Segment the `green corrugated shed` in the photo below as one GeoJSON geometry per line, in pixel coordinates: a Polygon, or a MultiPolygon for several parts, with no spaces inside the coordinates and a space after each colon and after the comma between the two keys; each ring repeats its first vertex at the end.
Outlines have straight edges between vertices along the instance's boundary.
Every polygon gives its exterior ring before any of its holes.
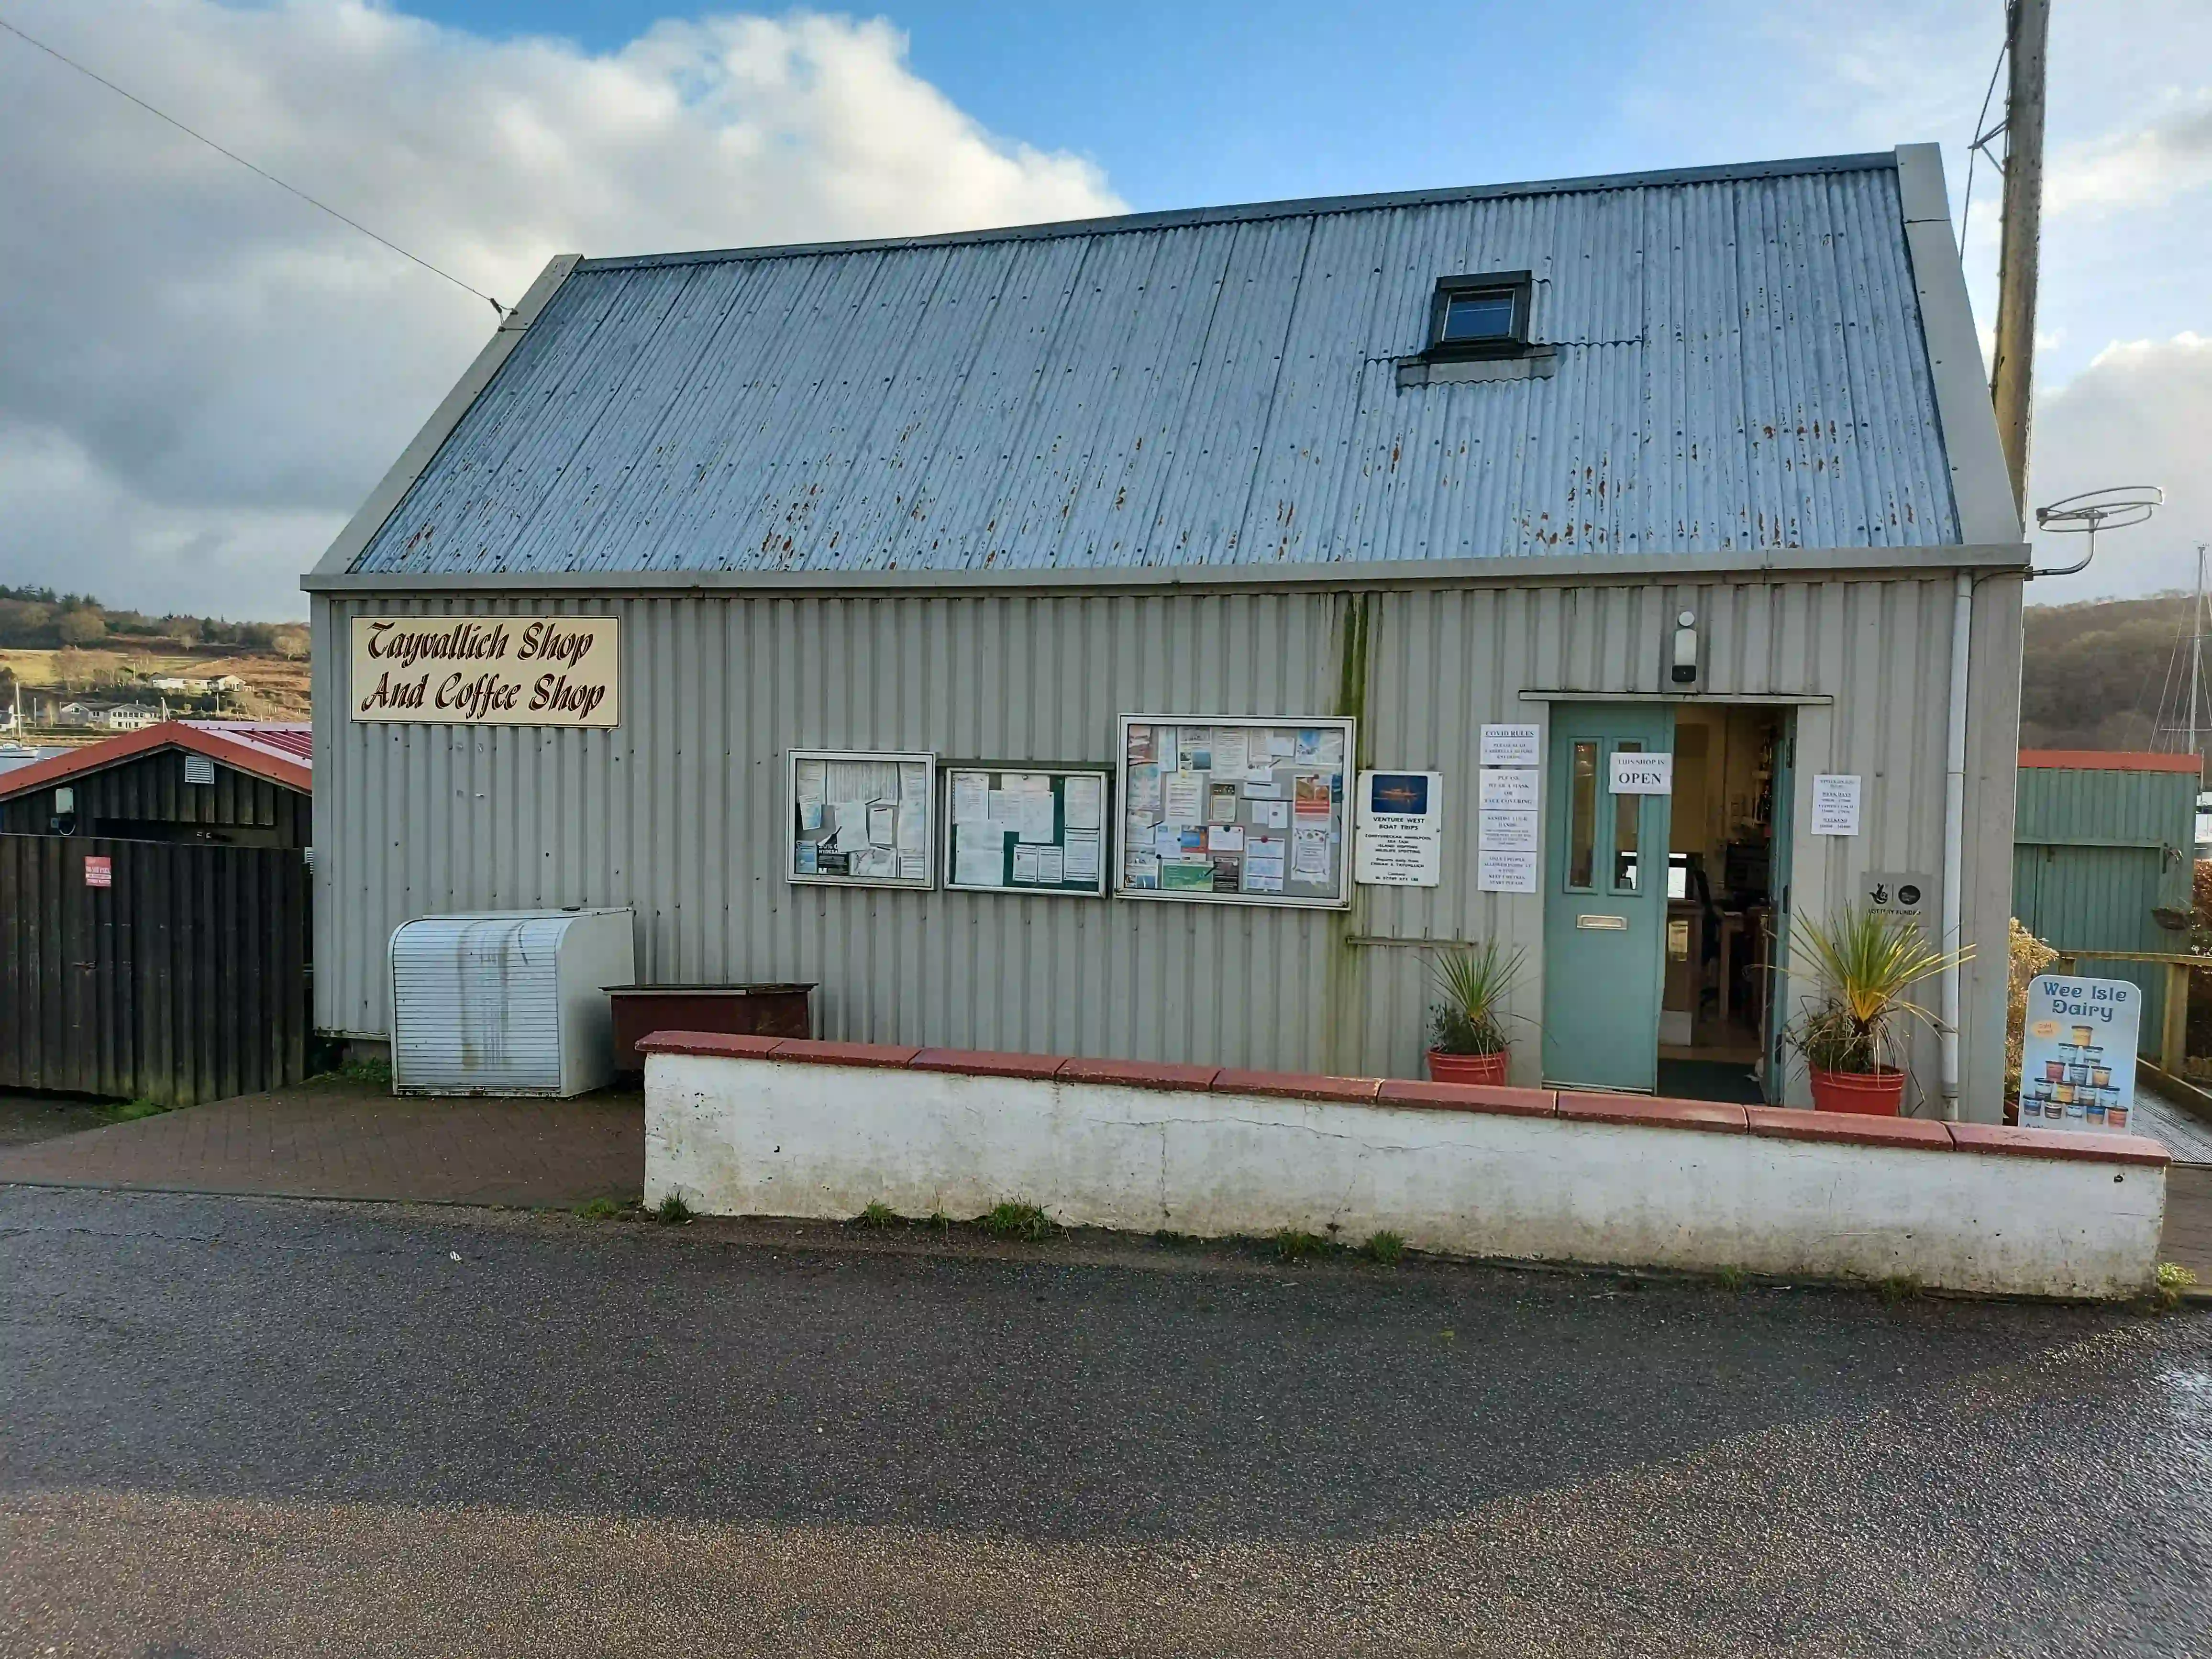
{"type": "MultiPolygon", "coordinates": [[[[2170,953],[2187,949],[2187,934],[2161,928],[2152,914],[2157,907],[2187,914],[2191,905],[2197,763],[2191,756],[2094,751],[2029,750],[2021,755],[2017,789],[2013,913],[2029,931],[2059,950],[2130,950],[2170,953]]],[[[2140,1041],[2146,1054],[2156,1049],[2163,1017],[2165,971],[2098,963],[2083,968],[2096,977],[2128,977],[2145,991],[2140,1041]]]]}

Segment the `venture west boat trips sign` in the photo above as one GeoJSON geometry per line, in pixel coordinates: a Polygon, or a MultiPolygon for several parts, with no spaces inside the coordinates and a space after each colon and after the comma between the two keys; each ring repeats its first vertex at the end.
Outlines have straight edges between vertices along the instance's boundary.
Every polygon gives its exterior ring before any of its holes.
{"type": "Polygon", "coordinates": [[[618,623],[611,617],[482,618],[376,617],[353,619],[352,718],[360,721],[611,727],[617,724],[618,623]]]}

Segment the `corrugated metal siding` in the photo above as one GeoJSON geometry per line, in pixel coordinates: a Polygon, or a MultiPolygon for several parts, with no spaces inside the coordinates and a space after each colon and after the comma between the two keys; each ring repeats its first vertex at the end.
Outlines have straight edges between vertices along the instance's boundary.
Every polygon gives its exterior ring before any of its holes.
{"type": "MultiPolygon", "coordinates": [[[[613,904],[638,910],[642,981],[814,981],[823,1036],[1401,1074],[1418,1073],[1427,994],[1419,950],[1353,945],[1350,937],[1517,939],[1540,961],[1542,900],[1477,894],[1473,833],[1479,725],[1545,716],[1522,690],[1664,693],[1662,653],[1672,612],[1688,605],[1704,618],[1712,693],[1834,696],[1837,704],[1800,710],[1798,775],[1856,770],[1867,777],[1863,836],[1802,840],[1796,877],[1802,905],[1844,903],[1865,868],[1941,869],[1944,702],[1951,608],[1948,579],[1838,582],[1763,581],[1348,592],[679,598],[578,595],[553,605],[496,597],[315,599],[318,744],[319,923],[330,943],[317,1011],[326,1028],[384,1032],[383,941],[407,917],[450,910],[613,904]],[[1111,760],[1115,715],[1137,709],[1271,716],[1339,713],[1345,617],[1355,604],[1372,607],[1360,744],[1365,762],[1446,773],[1445,884],[1437,890],[1362,890],[1351,913],[792,887],[781,878],[782,753],[793,745],[933,750],[945,759],[1111,760]],[[343,719],[351,617],[417,612],[616,615],[623,627],[622,724],[606,732],[356,725],[343,719]]],[[[2008,872],[2014,748],[2002,639],[2017,637],[2017,582],[1984,584],[1978,643],[1996,702],[1978,703],[1970,809],[1969,891],[2002,890],[2008,872]]],[[[2001,896],[1974,908],[1981,963],[1969,975],[1968,1077],[1991,1009],[2001,1030],[2004,909],[2001,896]]],[[[1520,1012],[1539,1016],[1541,983],[1532,979],[1520,1012]]]]}
{"type": "Polygon", "coordinates": [[[477,574],[641,569],[833,571],[1225,565],[1948,544],[1959,539],[1893,167],[1523,195],[999,241],[579,268],[353,567],[359,572],[477,574]],[[1438,276],[1527,267],[1537,276],[1533,333],[1559,351],[1553,377],[1398,389],[1393,360],[1420,350],[1438,276]]]}
{"type": "Polygon", "coordinates": [[[2070,846],[2115,846],[2171,848],[2188,856],[2194,845],[2196,777],[2189,773],[2025,766],[2019,770],[2015,838],[2019,842],[2070,846]]]}
{"type": "MultiPolygon", "coordinates": [[[[80,835],[117,833],[103,825],[129,824],[137,835],[146,826],[162,824],[225,831],[266,831],[250,837],[254,844],[304,848],[309,834],[309,800],[301,793],[215,762],[213,785],[186,783],[184,751],[167,749],[70,779],[64,787],[73,789],[80,835]]],[[[46,834],[54,812],[54,788],[46,788],[0,802],[0,831],[46,834]]]]}
{"type": "MultiPolygon", "coordinates": [[[[2018,770],[2014,868],[2014,914],[2032,933],[2058,949],[2168,952],[2186,948],[2186,937],[2161,929],[2150,913],[2158,906],[2185,912],[2191,908],[2197,778],[2191,774],[2029,766],[2018,770]]],[[[2163,1018],[2166,974],[2160,968],[2104,963],[2083,965],[2093,976],[2124,978],[2143,989],[2142,1042],[2154,1048],[2163,1018]]]]}

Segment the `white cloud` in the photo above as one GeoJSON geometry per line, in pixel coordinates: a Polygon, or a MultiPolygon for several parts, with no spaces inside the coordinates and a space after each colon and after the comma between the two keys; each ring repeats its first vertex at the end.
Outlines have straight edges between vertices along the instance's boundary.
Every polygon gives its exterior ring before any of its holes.
{"type": "MultiPolygon", "coordinates": [[[[549,40],[493,42],[353,0],[234,9],[204,0],[21,0],[10,13],[27,30],[466,281],[512,304],[548,257],[924,232],[1109,213],[1121,206],[1091,162],[997,140],[912,71],[890,26],[803,14],[658,24],[620,52],[599,56],[549,40]]],[[[26,47],[0,36],[0,579],[94,589],[119,604],[173,605],[269,617],[302,612],[296,581],[490,331],[490,310],[26,47]]]]}
{"type": "MultiPolygon", "coordinates": [[[[2212,337],[2186,331],[2170,339],[2113,343],[2068,385],[2039,398],[2033,436],[2030,501],[2048,502],[2076,491],[2126,483],[2154,483],[2164,487],[2166,504],[2148,525],[2100,538],[2096,563],[2080,576],[2033,584],[2029,592],[2033,603],[2050,604],[2107,594],[2130,596],[2186,586],[2193,578],[2195,543],[2212,540],[2212,485],[2203,459],[2204,434],[2212,431],[2212,337]]],[[[2086,550],[2079,537],[2039,537],[2038,562],[2051,565],[2073,562],[2086,550]]]]}
{"type": "Polygon", "coordinates": [[[2045,175],[2045,212],[2053,218],[2070,213],[2161,207],[2179,197],[2212,185],[2212,94],[2200,90],[2174,110],[2151,123],[2066,147],[2053,157],[2045,175]]]}

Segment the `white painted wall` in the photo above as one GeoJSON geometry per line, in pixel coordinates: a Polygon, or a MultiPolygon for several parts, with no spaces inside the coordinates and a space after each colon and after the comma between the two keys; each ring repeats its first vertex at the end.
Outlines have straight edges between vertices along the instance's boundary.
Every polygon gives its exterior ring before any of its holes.
{"type": "Polygon", "coordinates": [[[1218,1236],[1334,1229],[1347,1243],[1389,1229],[1419,1249],[1457,1255],[1863,1279],[1910,1274],[1930,1287],[2033,1295],[2116,1297],[2151,1285],[2164,1208],[2164,1170],[2151,1166],[1809,1143],[1736,1133],[757,1060],[655,1054],[647,1064],[646,1203],[676,1194],[699,1212],[845,1219],[877,1200],[905,1215],[972,1217],[1007,1199],[1035,1202],[1065,1224],[1218,1236]]]}

